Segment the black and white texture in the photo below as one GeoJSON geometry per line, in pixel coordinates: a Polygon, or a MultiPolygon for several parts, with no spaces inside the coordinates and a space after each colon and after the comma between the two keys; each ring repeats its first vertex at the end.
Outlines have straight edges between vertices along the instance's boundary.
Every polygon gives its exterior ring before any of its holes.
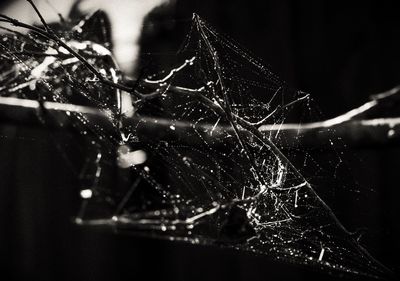
{"type": "Polygon", "coordinates": [[[394,273],[373,257],[361,244],[358,228],[344,226],[324,197],[331,201],[336,190],[343,189],[348,195],[366,192],[374,194],[351,181],[343,180],[343,170],[352,173],[344,157],[347,146],[395,146],[398,139],[398,88],[374,97],[363,105],[337,117],[325,120],[321,118],[311,94],[296,90],[272,73],[270,69],[232,39],[219,33],[196,13],[184,22],[186,32],[174,54],[165,53],[160,64],[160,53],[150,51],[144,55],[134,77],[127,77],[113,57],[113,42],[107,13],[100,11],[86,15],[77,14],[48,26],[44,21],[36,27],[2,15],[2,21],[29,31],[22,33],[11,31],[2,37],[1,93],[2,117],[6,121],[40,126],[48,130],[55,147],[76,175],[77,185],[73,187],[82,200],[73,223],[90,231],[111,229],[123,235],[151,237],[232,248],[262,256],[269,260],[303,266],[337,278],[391,278],[394,273]],[[80,161],[69,150],[72,141],[85,156],[80,161]],[[330,155],[319,158],[321,151],[330,155]],[[68,131],[67,143],[63,134],[68,131]]]}

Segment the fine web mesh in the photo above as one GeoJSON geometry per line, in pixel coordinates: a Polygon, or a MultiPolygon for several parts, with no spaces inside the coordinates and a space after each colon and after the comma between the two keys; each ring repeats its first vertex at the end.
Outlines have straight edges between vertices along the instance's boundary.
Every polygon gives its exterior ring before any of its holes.
{"type": "MultiPolygon", "coordinates": [[[[77,58],[54,41],[33,33],[24,34],[13,31],[1,36],[0,91],[2,97],[14,97],[39,101],[38,118],[45,125],[69,126],[85,138],[87,160],[80,172],[82,205],[75,222],[84,226],[106,226],[140,235],[185,241],[198,244],[214,244],[265,255],[270,258],[296,264],[307,265],[334,273],[347,273],[379,277],[385,275],[386,269],[373,259],[341,224],[331,210],[316,193],[301,171],[308,168],[307,153],[295,148],[283,154],[284,144],[290,140],[281,139],[279,126],[288,120],[292,122],[309,111],[310,95],[299,91],[292,90],[267,68],[231,40],[220,35],[199,17],[194,15],[189,33],[169,69],[149,75],[142,75],[132,87],[142,98],[102,82],[77,58]],[[61,110],[56,117],[48,115],[45,102],[82,105],[61,110]],[[277,128],[263,134],[257,129],[264,124],[272,124],[277,128]]],[[[53,27],[68,46],[80,54],[105,78],[116,83],[125,81],[112,57],[106,29],[94,32],[105,21],[103,13],[99,12],[75,24],[58,24],[53,27]]]]}

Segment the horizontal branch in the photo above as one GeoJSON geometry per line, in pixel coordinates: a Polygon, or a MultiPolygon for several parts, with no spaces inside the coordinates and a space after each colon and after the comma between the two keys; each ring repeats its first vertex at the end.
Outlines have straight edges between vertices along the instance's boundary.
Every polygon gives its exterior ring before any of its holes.
{"type": "MultiPolygon", "coordinates": [[[[380,118],[365,120],[357,120],[349,119],[342,122],[331,123],[333,119],[321,122],[300,124],[285,124],[263,125],[258,129],[262,134],[268,137],[279,147],[289,148],[294,147],[302,147],[317,148],[325,145],[332,140],[340,139],[343,144],[353,147],[400,145],[400,117],[396,118],[380,118]]],[[[90,107],[52,102],[43,102],[42,107],[38,101],[6,97],[0,97],[0,122],[21,125],[41,125],[37,117],[39,111],[45,109],[46,115],[54,120],[51,124],[54,128],[67,129],[73,129],[74,121],[69,115],[82,114],[93,124],[99,125],[106,131],[115,130],[108,114],[98,109],[90,107]]],[[[123,120],[123,126],[134,126],[139,138],[177,139],[195,145],[200,139],[188,139],[187,132],[193,128],[189,122],[178,122],[174,120],[149,117],[132,117],[123,120]],[[175,130],[170,129],[172,124],[175,130]]],[[[233,127],[226,125],[217,125],[214,129],[214,124],[200,124],[196,125],[205,140],[219,138],[227,132],[233,134],[233,127]]],[[[249,131],[239,128],[245,135],[249,131]]]]}

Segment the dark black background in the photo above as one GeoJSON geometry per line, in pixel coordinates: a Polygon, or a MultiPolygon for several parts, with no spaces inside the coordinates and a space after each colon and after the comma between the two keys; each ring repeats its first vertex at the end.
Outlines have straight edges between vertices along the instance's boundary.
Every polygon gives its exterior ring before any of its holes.
{"type": "MultiPolygon", "coordinates": [[[[1,126],[0,142],[0,278],[4,280],[201,280],[302,280],[313,279],[336,280],[338,276],[330,276],[300,267],[274,262],[265,257],[258,257],[225,249],[182,244],[80,228],[70,222],[78,207],[78,187],[73,174],[45,131],[25,129],[22,134],[13,126],[1,126]]],[[[159,17],[190,20],[192,12],[198,13],[218,30],[233,38],[267,63],[275,73],[293,87],[311,93],[326,117],[333,117],[361,104],[371,95],[400,84],[399,58],[400,42],[400,17],[393,1],[300,1],[178,0],[175,6],[159,17]]],[[[350,154],[361,160],[349,165],[359,185],[375,190],[356,197],[347,198],[345,191],[338,192],[337,199],[330,202],[338,216],[351,231],[354,225],[367,227],[367,232],[361,241],[379,260],[395,270],[399,270],[400,226],[397,217],[400,213],[398,201],[400,193],[399,188],[400,149],[394,148],[355,149],[350,154]]],[[[165,35],[174,31],[174,26],[166,26],[154,31],[151,38],[142,38],[144,48],[149,48],[157,40],[168,45],[168,40],[176,40],[181,34],[165,35]]]]}

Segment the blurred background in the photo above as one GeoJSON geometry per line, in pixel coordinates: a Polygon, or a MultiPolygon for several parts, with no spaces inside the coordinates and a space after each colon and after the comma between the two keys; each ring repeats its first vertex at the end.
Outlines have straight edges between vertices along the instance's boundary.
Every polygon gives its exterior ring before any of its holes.
{"type": "MultiPolygon", "coordinates": [[[[58,151],[46,130],[25,128],[21,131],[19,127],[0,123],[0,276],[8,276],[4,280],[197,280],[308,280],[312,279],[337,280],[337,276],[328,276],[320,272],[292,265],[274,262],[269,259],[231,250],[149,239],[78,227],[71,222],[79,207],[79,184],[68,163],[58,151]]],[[[124,44],[137,44],[136,49],[124,50],[136,54],[123,68],[133,72],[145,62],[148,53],[160,53],[160,64],[164,55],[176,51],[184,38],[193,12],[197,13],[221,33],[226,34],[260,58],[280,77],[292,87],[310,93],[325,118],[334,117],[366,102],[370,95],[385,91],[399,84],[400,19],[394,1],[302,1],[176,0],[157,6],[163,1],[156,1],[151,5],[143,5],[144,0],[135,0],[143,10],[134,14],[141,19],[136,19],[131,29],[139,30],[124,44]]],[[[398,171],[400,166],[400,146],[356,149],[348,150],[349,166],[357,192],[338,187],[333,197],[329,197],[328,203],[348,230],[366,229],[360,241],[377,259],[392,269],[399,271],[400,227],[398,222],[400,190],[398,171]]],[[[125,6],[129,1],[122,1],[120,5],[114,4],[114,14],[130,14],[125,6]]],[[[111,8],[100,1],[87,1],[90,9],[98,7],[111,8]]],[[[1,8],[10,11],[7,5],[20,5],[19,1],[1,1],[1,8]]],[[[70,156],[78,161],[81,157],[71,146],[70,156]]],[[[55,0],[49,1],[57,8],[63,9],[55,0]]],[[[325,191],[321,188],[316,190],[323,195],[325,191]]],[[[16,8],[22,13],[24,8],[16,8]]]]}

